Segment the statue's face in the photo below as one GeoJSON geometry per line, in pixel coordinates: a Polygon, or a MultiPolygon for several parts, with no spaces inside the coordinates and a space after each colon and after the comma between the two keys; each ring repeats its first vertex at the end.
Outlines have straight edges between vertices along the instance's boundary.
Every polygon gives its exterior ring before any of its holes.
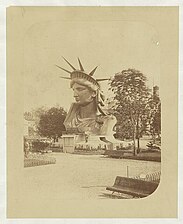
{"type": "Polygon", "coordinates": [[[87,87],[79,84],[78,83],[74,83],[72,87],[72,88],[74,92],[74,97],[77,103],[81,105],[86,105],[91,102],[92,102],[94,98],[96,95],[96,93],[87,87]]]}

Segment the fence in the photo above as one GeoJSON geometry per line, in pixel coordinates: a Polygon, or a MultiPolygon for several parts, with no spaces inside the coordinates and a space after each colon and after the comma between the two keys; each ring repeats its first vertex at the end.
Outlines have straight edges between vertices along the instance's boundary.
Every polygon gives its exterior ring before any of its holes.
{"type": "Polygon", "coordinates": [[[139,175],[131,178],[136,179],[140,179],[145,181],[154,182],[159,182],[160,180],[161,175],[161,171],[158,172],[145,175],[139,175]]]}
{"type": "Polygon", "coordinates": [[[43,155],[31,154],[33,155],[29,155],[27,159],[26,157],[24,160],[24,167],[31,167],[43,165],[54,164],[56,163],[56,159],[54,158],[43,155]]]}

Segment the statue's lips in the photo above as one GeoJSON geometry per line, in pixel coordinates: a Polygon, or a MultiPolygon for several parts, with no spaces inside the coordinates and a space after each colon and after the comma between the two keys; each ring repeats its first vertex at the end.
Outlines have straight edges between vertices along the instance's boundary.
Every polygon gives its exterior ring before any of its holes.
{"type": "Polygon", "coordinates": [[[79,98],[76,98],[75,96],[75,101],[78,102],[79,102],[79,98]]]}

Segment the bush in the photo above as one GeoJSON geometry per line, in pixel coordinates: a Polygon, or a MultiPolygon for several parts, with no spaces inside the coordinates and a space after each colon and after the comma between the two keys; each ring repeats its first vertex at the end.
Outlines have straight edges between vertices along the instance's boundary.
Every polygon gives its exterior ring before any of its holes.
{"type": "Polygon", "coordinates": [[[33,142],[32,143],[32,150],[36,152],[39,152],[45,150],[49,145],[49,143],[47,142],[35,141],[33,142]]]}

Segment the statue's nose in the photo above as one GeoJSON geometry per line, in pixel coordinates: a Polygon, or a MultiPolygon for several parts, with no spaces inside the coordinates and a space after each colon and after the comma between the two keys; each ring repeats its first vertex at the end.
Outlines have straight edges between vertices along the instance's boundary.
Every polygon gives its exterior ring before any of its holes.
{"type": "Polygon", "coordinates": [[[78,97],[78,95],[76,91],[74,91],[74,97],[78,97]]]}

